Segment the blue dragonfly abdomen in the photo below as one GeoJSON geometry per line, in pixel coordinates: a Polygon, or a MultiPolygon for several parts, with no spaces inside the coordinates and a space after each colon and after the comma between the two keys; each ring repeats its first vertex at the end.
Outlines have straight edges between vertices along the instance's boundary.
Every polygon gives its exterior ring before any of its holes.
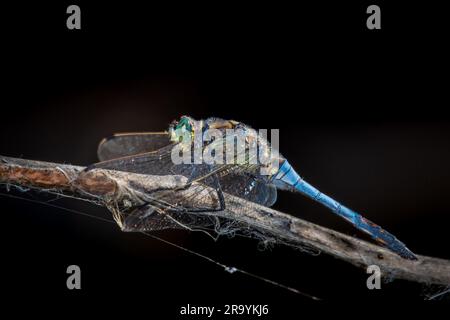
{"type": "Polygon", "coordinates": [[[325,194],[321,192],[313,186],[301,178],[287,160],[283,160],[277,173],[272,176],[271,181],[277,188],[291,191],[298,192],[320,203],[339,216],[343,218],[352,224],[358,229],[368,234],[379,243],[401,256],[407,259],[416,260],[417,258],[405,245],[394,236],[379,226],[363,217],[354,211],[344,206],[337,201],[325,194]]]}

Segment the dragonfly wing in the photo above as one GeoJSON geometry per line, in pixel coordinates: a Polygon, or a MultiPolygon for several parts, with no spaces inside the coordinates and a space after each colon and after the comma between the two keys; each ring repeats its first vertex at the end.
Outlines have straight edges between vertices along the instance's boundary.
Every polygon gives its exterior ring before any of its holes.
{"type": "Polygon", "coordinates": [[[171,152],[174,145],[169,145],[154,151],[137,154],[128,155],[103,161],[93,164],[86,169],[88,170],[97,169],[105,169],[129,172],[141,174],[158,175],[174,174],[170,171],[174,165],[171,158],[171,152]]]}
{"type": "Polygon", "coordinates": [[[175,229],[180,228],[180,225],[176,224],[167,214],[163,214],[150,205],[146,205],[132,211],[131,213],[125,214],[123,215],[122,230],[125,231],[135,232],[136,231],[152,231],[168,229],[175,229]]]}
{"type": "Polygon", "coordinates": [[[185,165],[180,165],[174,166],[173,171],[185,170],[180,173],[184,175],[189,174],[190,181],[195,181],[213,188],[216,188],[214,176],[218,178],[220,186],[223,192],[263,205],[271,207],[276,202],[277,196],[277,187],[269,183],[264,177],[254,174],[255,170],[249,169],[249,165],[234,165],[222,164],[218,165],[196,164],[189,167],[185,165]]]}
{"type": "MultiPolygon", "coordinates": [[[[88,170],[98,168],[129,172],[142,174],[157,175],[179,174],[191,178],[191,174],[194,170],[194,164],[183,164],[175,165],[172,159],[172,150],[177,144],[170,141],[167,132],[151,132],[147,133],[131,133],[117,134],[108,139],[104,139],[99,145],[98,150],[98,155],[100,162],[94,164],[89,167],[88,170]]],[[[210,171],[209,165],[203,164],[195,164],[195,171],[197,176],[202,176],[210,171]]]]}
{"type": "Polygon", "coordinates": [[[223,192],[228,193],[233,195],[265,206],[270,207],[277,201],[277,190],[275,186],[260,180],[253,176],[239,173],[231,173],[223,176],[219,179],[223,192]]]}
{"type": "Polygon", "coordinates": [[[97,153],[100,161],[104,161],[136,154],[138,154],[155,151],[171,143],[167,132],[146,132],[142,133],[124,133],[116,134],[111,137],[103,139],[99,144],[97,153]]]}
{"type": "Polygon", "coordinates": [[[122,231],[137,232],[154,231],[168,229],[186,229],[190,230],[209,229],[217,224],[217,218],[212,216],[191,214],[187,211],[172,210],[168,208],[160,208],[155,207],[150,204],[147,204],[128,213],[122,213],[122,231]]]}

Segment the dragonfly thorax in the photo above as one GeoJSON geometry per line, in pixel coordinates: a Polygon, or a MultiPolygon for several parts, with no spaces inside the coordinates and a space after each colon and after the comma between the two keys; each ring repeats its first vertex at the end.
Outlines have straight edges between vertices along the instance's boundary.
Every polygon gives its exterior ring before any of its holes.
{"type": "MultiPolygon", "coordinates": [[[[171,141],[177,144],[176,152],[182,152],[182,158],[187,160],[194,164],[223,165],[223,164],[238,167],[242,171],[260,176],[271,177],[277,173],[282,159],[277,150],[272,150],[271,146],[265,137],[254,129],[240,122],[232,120],[226,120],[218,118],[209,118],[205,120],[195,120],[184,115],[179,121],[174,121],[169,129],[171,141]]],[[[185,160],[181,161],[186,164],[185,160]]]]}

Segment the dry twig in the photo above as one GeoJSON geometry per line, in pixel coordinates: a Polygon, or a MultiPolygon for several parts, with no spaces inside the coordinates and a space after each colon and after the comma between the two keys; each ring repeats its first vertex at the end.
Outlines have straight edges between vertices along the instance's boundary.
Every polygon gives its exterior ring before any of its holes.
{"type": "MultiPolygon", "coordinates": [[[[418,255],[418,261],[404,259],[381,247],[343,234],[263,206],[229,195],[225,193],[226,211],[209,213],[239,222],[269,234],[275,238],[300,245],[305,245],[360,267],[366,267],[374,264],[380,267],[383,274],[388,274],[396,278],[419,282],[450,285],[450,261],[446,260],[418,255]]],[[[189,192],[189,190],[174,190],[184,185],[185,181],[184,177],[176,176],[154,176],[98,169],[92,171],[84,172],[83,167],[4,157],[0,157],[0,183],[44,190],[50,190],[83,199],[98,201],[114,211],[114,204],[127,201],[128,205],[140,205],[140,199],[135,194],[142,193],[150,193],[154,191],[163,189],[175,192],[189,192]]],[[[208,197],[202,197],[203,201],[208,201],[208,197]]]]}

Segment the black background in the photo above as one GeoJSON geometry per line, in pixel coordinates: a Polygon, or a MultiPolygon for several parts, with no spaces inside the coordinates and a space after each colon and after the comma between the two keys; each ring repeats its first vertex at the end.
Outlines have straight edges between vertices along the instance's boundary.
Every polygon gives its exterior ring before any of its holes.
{"type": "MultiPolygon", "coordinates": [[[[85,165],[96,162],[96,145],[102,138],[115,132],[164,130],[171,121],[184,113],[198,119],[213,116],[239,120],[256,128],[280,129],[280,150],[308,181],[392,232],[417,253],[449,259],[448,240],[449,143],[450,133],[448,118],[448,42],[443,9],[433,4],[403,2],[395,5],[377,1],[382,11],[382,30],[366,30],[366,9],[370,3],[351,4],[319,2],[313,4],[255,3],[244,6],[239,3],[142,5],[129,3],[96,3],[77,1],[82,11],[82,30],[66,29],[66,7],[73,3],[37,4],[20,4],[2,7],[2,97],[0,119],[0,155],[85,165]]],[[[242,275],[225,273],[221,268],[140,234],[121,233],[116,226],[34,203],[2,197],[2,288],[12,300],[83,304],[89,301],[102,301],[110,308],[145,311],[149,315],[165,313],[169,319],[175,317],[182,305],[268,304],[273,316],[282,312],[297,314],[300,307],[311,303],[308,299],[242,275]],[[66,267],[71,264],[80,265],[82,272],[82,291],[66,290],[66,267]]],[[[280,246],[260,252],[255,241],[238,238],[213,241],[203,235],[166,230],[158,235],[218,260],[318,296],[328,301],[395,302],[421,301],[424,287],[398,280],[381,285],[383,290],[367,291],[365,272],[324,255],[316,257],[280,246]]],[[[365,237],[319,205],[296,195],[281,193],[275,208],[351,235],[365,237]]],[[[60,205],[109,218],[109,212],[74,201],[58,201],[60,205]]]]}

